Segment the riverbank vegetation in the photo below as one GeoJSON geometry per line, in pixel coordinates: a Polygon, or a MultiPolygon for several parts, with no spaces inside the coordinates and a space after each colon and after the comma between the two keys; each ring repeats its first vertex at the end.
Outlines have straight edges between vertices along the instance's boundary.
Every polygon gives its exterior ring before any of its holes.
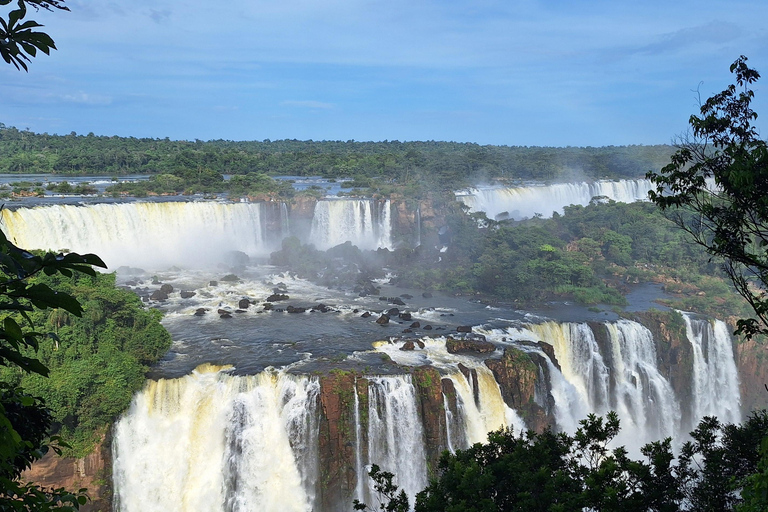
{"type": "Polygon", "coordinates": [[[719,266],[702,248],[687,241],[685,235],[651,203],[619,203],[598,198],[587,206],[568,206],[563,213],[549,219],[535,218],[523,221],[493,221],[480,214],[468,214],[458,202],[444,202],[445,225],[441,232],[423,232],[423,245],[364,253],[347,243],[323,253],[292,238],[284,243],[283,250],[273,253],[271,263],[287,267],[301,276],[328,286],[356,286],[364,290],[364,282],[393,273],[392,282],[403,286],[516,304],[520,307],[531,307],[550,301],[574,301],[586,305],[625,306],[627,293],[638,283],[658,283],[668,293],[667,305],[718,317],[747,315],[749,311],[747,303],[735,293],[719,266]]]}
{"type": "Polygon", "coordinates": [[[147,369],[165,354],[171,343],[170,335],[159,323],[161,313],[157,310],[144,308],[139,297],[128,291],[116,288],[114,274],[100,274],[93,275],[75,274],[71,277],[38,275],[30,280],[30,284],[47,286],[60,293],[67,293],[81,304],[83,313],[79,317],[59,308],[50,310],[35,309],[27,314],[38,329],[54,334],[39,343],[36,351],[30,348],[25,354],[38,360],[49,369],[47,376],[26,372],[14,366],[0,368],[0,381],[23,388],[30,395],[42,398],[52,417],[54,434],[67,444],[66,455],[82,456],[90,451],[100,435],[129,405],[134,393],[143,386],[147,369]]]}

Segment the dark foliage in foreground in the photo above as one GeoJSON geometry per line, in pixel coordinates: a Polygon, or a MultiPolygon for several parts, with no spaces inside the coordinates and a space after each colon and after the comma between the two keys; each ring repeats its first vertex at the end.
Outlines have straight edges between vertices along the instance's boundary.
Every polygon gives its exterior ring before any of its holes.
{"type": "MultiPolygon", "coordinates": [[[[548,430],[540,434],[530,431],[516,435],[508,429],[490,433],[487,444],[478,444],[452,454],[445,452],[439,461],[438,476],[416,497],[415,512],[564,512],[587,510],[609,512],[667,512],[700,511],[715,512],[764,510],[758,507],[767,503],[755,476],[760,471],[766,471],[760,456],[761,441],[768,433],[768,412],[755,412],[741,425],[722,425],[716,418],[705,417],[675,458],[671,439],[648,444],[641,449],[644,459],[634,460],[623,447],[609,449],[608,445],[619,433],[619,422],[614,412],[602,418],[590,414],[573,436],[548,430]]],[[[394,483],[394,475],[374,467],[370,474],[379,493],[380,509],[397,512],[410,510],[394,483]]],[[[356,510],[370,510],[366,505],[356,504],[356,510]]]]}

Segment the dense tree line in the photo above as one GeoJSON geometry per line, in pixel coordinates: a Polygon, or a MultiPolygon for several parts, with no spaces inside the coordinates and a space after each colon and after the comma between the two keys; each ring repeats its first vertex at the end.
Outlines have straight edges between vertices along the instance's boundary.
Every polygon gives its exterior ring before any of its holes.
{"type": "MultiPolygon", "coordinates": [[[[646,445],[641,449],[642,459],[634,459],[624,447],[609,448],[609,444],[619,432],[620,424],[614,412],[604,418],[589,415],[574,435],[547,430],[542,433],[502,430],[490,433],[486,444],[479,443],[453,454],[445,452],[440,459],[436,476],[416,497],[414,511],[419,512],[562,512],[587,510],[599,512],[726,512],[730,511],[753,512],[764,510],[766,499],[760,476],[768,470],[760,454],[768,447],[763,441],[768,432],[768,413],[761,411],[752,414],[742,425],[722,424],[715,418],[705,417],[676,454],[670,438],[646,445]]],[[[396,488],[393,474],[374,466],[370,473],[379,492],[380,509],[390,512],[406,512],[410,510],[407,496],[396,488]]],[[[371,510],[367,505],[355,502],[355,510],[371,510]]]]}
{"type": "Polygon", "coordinates": [[[53,173],[87,175],[94,174],[108,175],[138,173],[175,174],[202,169],[220,174],[252,174],[339,177],[368,179],[376,177],[405,186],[461,186],[492,178],[536,180],[551,180],[641,177],[650,170],[661,169],[674,149],[669,146],[548,147],[496,146],[437,141],[416,142],[385,141],[381,142],[280,140],[276,141],[192,141],[70,134],[66,135],[39,134],[0,124],[0,173],[53,173]]]}

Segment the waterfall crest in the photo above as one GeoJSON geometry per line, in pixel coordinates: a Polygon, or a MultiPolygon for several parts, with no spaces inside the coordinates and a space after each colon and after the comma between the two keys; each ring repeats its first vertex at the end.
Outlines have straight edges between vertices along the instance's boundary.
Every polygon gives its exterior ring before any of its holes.
{"type": "Polygon", "coordinates": [[[136,267],[161,268],[173,265],[200,267],[215,263],[229,251],[240,251],[250,255],[266,255],[273,249],[267,238],[263,203],[171,202],[137,202],[114,204],[97,204],[86,206],[58,205],[18,209],[14,211],[2,210],[3,230],[18,245],[29,249],[70,250],[83,253],[90,252],[98,254],[110,268],[126,265],[136,267]]]}
{"type": "Polygon", "coordinates": [[[565,183],[549,185],[538,185],[504,188],[474,188],[458,193],[457,198],[469,207],[472,212],[484,211],[489,218],[511,218],[517,220],[534,217],[537,213],[547,218],[555,211],[562,214],[564,207],[572,204],[586,206],[594,196],[603,196],[616,201],[628,203],[647,199],[649,190],[655,189],[652,182],[646,179],[565,183]]]}

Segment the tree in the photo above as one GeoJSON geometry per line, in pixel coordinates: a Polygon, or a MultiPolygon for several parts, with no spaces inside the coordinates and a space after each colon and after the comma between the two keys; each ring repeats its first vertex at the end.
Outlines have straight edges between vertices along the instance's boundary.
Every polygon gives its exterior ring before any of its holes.
{"type": "MultiPolygon", "coordinates": [[[[56,49],[54,42],[49,35],[36,29],[43,26],[33,20],[24,20],[28,12],[28,8],[52,10],[54,9],[69,10],[62,0],[16,0],[17,8],[10,11],[6,18],[0,17],[0,54],[6,63],[14,65],[18,69],[28,70],[27,62],[30,62],[30,57],[35,57],[38,50],[50,55],[50,49],[56,49]]],[[[14,0],[0,0],[0,6],[10,5],[14,0]]]]}
{"type": "MultiPolygon", "coordinates": [[[[591,415],[581,422],[576,434],[526,431],[515,434],[507,428],[489,434],[487,444],[478,443],[454,454],[444,452],[439,462],[437,475],[424,490],[416,495],[415,512],[561,512],[586,510],[605,512],[723,512],[736,510],[740,512],[764,511],[766,486],[764,476],[766,472],[765,458],[760,458],[761,440],[768,432],[768,412],[753,413],[742,425],[723,425],[714,417],[705,417],[682,448],[679,458],[675,461],[670,438],[641,447],[642,460],[633,460],[623,446],[609,449],[609,445],[619,432],[619,420],[613,411],[604,418],[591,415]]],[[[370,475],[382,500],[379,509],[389,511],[407,510],[407,499],[392,482],[393,474],[380,471],[375,466],[370,475]]],[[[366,506],[355,501],[355,510],[370,510],[366,506]]]]}
{"type": "MultiPolygon", "coordinates": [[[[37,350],[43,338],[57,335],[35,331],[30,316],[31,311],[59,308],[72,315],[81,316],[83,311],[81,305],[70,295],[40,283],[31,284],[29,279],[38,274],[71,276],[73,272],[95,274],[93,266],[106,267],[95,254],[34,254],[17,247],[0,230],[0,311],[4,312],[0,326],[0,365],[17,367],[25,372],[47,376],[50,370],[37,359],[29,355],[37,350]]],[[[74,510],[86,501],[83,493],[72,494],[62,489],[45,490],[33,484],[19,483],[21,472],[46,453],[50,446],[47,438],[52,419],[50,412],[39,398],[28,395],[23,389],[0,382],[0,510],[74,510]]]]}
{"type": "MultiPolygon", "coordinates": [[[[17,247],[0,230],[0,310],[2,314],[0,325],[0,365],[17,367],[25,372],[48,376],[48,368],[33,356],[43,338],[57,335],[35,331],[29,313],[35,310],[61,309],[75,316],[82,316],[82,307],[72,296],[40,283],[30,283],[30,279],[38,274],[72,276],[74,271],[94,275],[93,266],[106,267],[101,259],[91,254],[35,254],[17,247]]],[[[53,417],[41,399],[26,394],[22,388],[0,382],[0,510],[68,511],[77,510],[87,499],[82,490],[74,494],[63,489],[44,489],[34,484],[19,482],[22,471],[46,453],[49,448],[58,449],[55,438],[47,438],[53,417]]],[[[67,10],[62,0],[18,0],[15,8],[8,13],[7,18],[0,16],[0,56],[18,69],[28,70],[27,62],[40,51],[48,54],[56,47],[53,41],[46,33],[34,30],[43,26],[32,20],[25,20],[29,8],[50,10],[54,9],[67,10]]],[[[10,5],[13,0],[0,0],[0,6],[10,5]]]]}
{"type": "Polygon", "coordinates": [[[700,108],[700,115],[690,116],[691,134],[677,144],[678,149],[668,164],[659,173],[651,172],[646,175],[656,184],[656,190],[650,193],[651,200],[670,214],[671,218],[711,255],[723,260],[722,268],[754,310],[756,317],[738,320],[737,334],[744,334],[748,338],[760,333],[768,333],[768,197],[768,148],[754,124],[758,114],[750,107],[754,96],[753,84],[760,78],[759,73],[747,66],[747,57],[741,56],[729,67],[737,82],[706,100],[700,108]]]}

